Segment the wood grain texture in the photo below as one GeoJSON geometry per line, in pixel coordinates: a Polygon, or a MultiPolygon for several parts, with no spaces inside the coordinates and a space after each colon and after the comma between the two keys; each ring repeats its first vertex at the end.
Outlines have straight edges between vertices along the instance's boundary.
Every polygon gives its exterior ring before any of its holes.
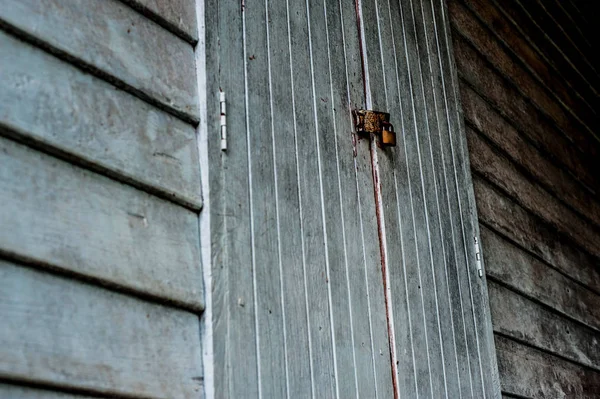
{"type": "Polygon", "coordinates": [[[596,197],[570,175],[565,169],[547,154],[539,150],[508,121],[499,114],[478,94],[466,84],[461,84],[461,97],[465,113],[465,120],[468,126],[487,139],[497,148],[501,150],[502,155],[513,161],[525,173],[530,176],[541,186],[583,217],[595,225],[600,227],[600,203],[594,200],[596,197]]]}
{"type": "Polygon", "coordinates": [[[565,317],[576,320],[596,330],[600,330],[600,309],[597,305],[599,299],[597,294],[566,276],[538,258],[520,248],[486,227],[482,225],[481,236],[487,268],[488,277],[505,285],[527,297],[542,303],[560,313],[565,317]]]}
{"type": "Polygon", "coordinates": [[[464,133],[459,122],[460,106],[454,88],[454,68],[444,23],[446,11],[439,3],[426,1],[406,1],[402,2],[363,2],[361,18],[364,28],[367,80],[367,108],[388,111],[399,134],[397,148],[373,148],[375,185],[379,192],[382,245],[385,265],[389,274],[390,305],[397,357],[398,389],[400,396],[483,396],[496,397],[500,395],[494,356],[492,334],[484,282],[476,276],[475,263],[470,253],[476,220],[468,190],[471,179],[461,137],[464,133]]]}
{"type": "Polygon", "coordinates": [[[205,10],[218,10],[218,12],[206,12],[207,40],[207,76],[215,75],[219,79],[207,79],[208,90],[207,98],[214,98],[214,102],[208,102],[209,130],[208,140],[210,161],[211,209],[211,239],[214,251],[212,271],[213,281],[213,336],[215,396],[219,398],[255,398],[259,396],[254,292],[249,195],[247,127],[245,101],[245,67],[246,57],[243,46],[243,30],[242,9],[238,2],[207,1],[205,10]],[[219,105],[217,101],[221,91],[226,94],[228,132],[237,132],[228,136],[228,148],[226,152],[220,150],[219,105]]]}
{"type": "Polygon", "coordinates": [[[600,274],[597,268],[597,260],[589,255],[561,239],[556,230],[547,225],[505,196],[500,193],[484,180],[475,175],[474,184],[480,222],[496,231],[530,252],[552,265],[566,275],[588,287],[596,293],[600,293],[600,274]]]}
{"type": "Polygon", "coordinates": [[[194,59],[192,46],[162,28],[125,5],[115,0],[102,1],[70,0],[67,6],[62,0],[54,0],[41,2],[34,0],[4,0],[0,15],[0,24],[6,29],[13,31],[58,55],[75,63],[148,101],[152,102],[186,120],[194,123],[198,121],[198,101],[194,59]]]}
{"type": "Polygon", "coordinates": [[[458,66],[461,78],[471,86],[483,97],[494,106],[499,113],[508,120],[524,135],[534,142],[537,147],[542,149],[567,167],[573,176],[578,179],[594,193],[596,193],[600,184],[597,176],[593,172],[596,162],[592,156],[583,154],[574,147],[570,139],[561,134],[553,123],[537,109],[533,106],[529,100],[521,95],[514,85],[494,71],[476,50],[459,36],[454,36],[454,42],[458,66]]]}
{"type": "Polygon", "coordinates": [[[472,169],[500,189],[526,209],[552,226],[559,232],[568,236],[575,243],[585,249],[591,254],[597,257],[600,255],[600,235],[597,227],[589,223],[558,201],[536,183],[522,174],[515,165],[492,149],[490,145],[472,130],[467,128],[467,135],[470,151],[478,155],[472,158],[472,169]]]}
{"type": "Polygon", "coordinates": [[[198,41],[197,25],[195,4],[194,0],[171,0],[167,1],[161,0],[120,0],[141,12],[146,16],[193,44],[198,41]]]}
{"type": "Polygon", "coordinates": [[[186,312],[151,304],[85,284],[14,265],[3,261],[0,265],[0,310],[3,322],[0,328],[0,374],[12,379],[49,383],[67,388],[84,389],[112,396],[123,394],[154,398],[187,398],[200,394],[202,387],[201,351],[198,338],[199,324],[197,316],[186,312]]]}
{"type": "Polygon", "coordinates": [[[541,305],[535,303],[512,291],[491,281],[489,285],[491,300],[492,318],[495,332],[549,352],[577,363],[600,371],[600,342],[596,339],[597,331],[560,316],[541,305]]]}
{"type": "Polygon", "coordinates": [[[541,351],[522,345],[503,337],[496,337],[496,343],[498,350],[498,359],[499,367],[502,378],[502,391],[515,395],[537,398],[556,398],[575,397],[585,399],[591,399],[597,397],[596,393],[600,391],[600,373],[586,368],[582,368],[570,362],[559,359],[541,351]]]}
{"type": "Polygon", "coordinates": [[[0,32],[0,124],[3,134],[38,146],[44,150],[59,152],[75,162],[82,162],[115,178],[174,200],[196,210],[202,205],[198,156],[194,129],[178,119],[68,64],[3,32],[0,32]]]}
{"type": "Polygon", "coordinates": [[[55,268],[165,300],[198,310],[203,307],[202,278],[200,263],[197,215],[180,207],[109,179],[78,168],[5,139],[0,139],[0,201],[3,205],[0,209],[0,224],[5,227],[0,233],[0,250],[5,254],[19,258],[43,267],[55,268]]]}
{"type": "Polygon", "coordinates": [[[529,35],[536,38],[536,43],[543,44],[547,43],[558,52],[567,63],[592,86],[591,88],[597,95],[600,84],[600,80],[594,58],[591,53],[582,52],[580,48],[580,44],[570,39],[542,5],[537,1],[524,1],[520,0],[516,1],[517,7],[512,7],[509,11],[512,16],[518,12],[523,14],[524,18],[518,17],[512,17],[526,23],[528,17],[530,21],[523,29],[528,31],[529,35]],[[543,35],[538,36],[538,32],[542,32],[543,35]]]}
{"type": "Polygon", "coordinates": [[[594,128],[598,126],[598,119],[591,116],[585,117],[586,123],[581,120],[578,112],[566,108],[562,103],[560,97],[553,96],[546,84],[535,79],[520,62],[515,62],[515,58],[502,45],[465,7],[456,2],[450,2],[453,12],[452,17],[453,25],[456,29],[457,33],[461,35],[487,59],[499,72],[513,83],[523,95],[527,98],[543,113],[552,120],[565,136],[569,137],[576,145],[579,150],[592,156],[598,156],[598,143],[592,138],[595,133],[594,128]]]}
{"type": "MultiPolygon", "coordinates": [[[[553,64],[548,62],[543,53],[539,53],[525,37],[519,33],[508,17],[499,9],[482,0],[470,0],[463,2],[472,12],[514,55],[533,74],[573,111],[581,118],[589,123],[598,117],[593,96],[583,96],[576,90],[572,83],[555,68],[553,64]],[[587,114],[590,119],[584,118],[587,114]],[[552,82],[551,86],[546,82],[552,82]],[[562,77],[556,80],[555,77],[562,77]]],[[[450,10],[458,2],[452,0],[449,4],[450,10]]],[[[565,1],[560,4],[565,5],[565,1]]]]}
{"type": "Polygon", "coordinates": [[[536,25],[537,20],[535,16],[528,15],[521,7],[519,2],[514,2],[509,5],[500,2],[494,1],[495,4],[507,18],[511,21],[513,28],[522,34],[540,54],[544,57],[547,63],[554,65],[564,79],[569,80],[584,97],[590,101],[592,106],[597,106],[598,102],[598,77],[590,74],[587,68],[581,69],[581,65],[574,63],[567,57],[563,54],[564,50],[548,39],[545,32],[536,25]]]}
{"type": "Polygon", "coordinates": [[[91,399],[94,397],[83,395],[71,394],[59,392],[13,385],[4,384],[0,383],[0,397],[10,399],[91,399]]]}

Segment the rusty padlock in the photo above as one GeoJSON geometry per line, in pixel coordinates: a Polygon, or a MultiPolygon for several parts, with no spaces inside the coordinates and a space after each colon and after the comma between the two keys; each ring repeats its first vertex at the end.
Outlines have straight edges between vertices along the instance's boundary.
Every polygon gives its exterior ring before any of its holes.
{"type": "Polygon", "coordinates": [[[381,141],[382,145],[387,146],[396,146],[396,134],[395,132],[392,124],[388,122],[384,122],[381,134],[381,141]]]}
{"type": "Polygon", "coordinates": [[[356,132],[363,135],[376,134],[379,138],[379,142],[381,146],[396,146],[396,134],[394,130],[393,125],[389,122],[390,114],[384,112],[360,109],[353,111],[356,132]]]}

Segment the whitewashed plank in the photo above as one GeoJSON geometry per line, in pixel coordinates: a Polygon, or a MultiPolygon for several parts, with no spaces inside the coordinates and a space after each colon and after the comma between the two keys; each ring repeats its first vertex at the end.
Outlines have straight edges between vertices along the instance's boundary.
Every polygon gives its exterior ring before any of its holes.
{"type": "MultiPolygon", "coordinates": [[[[244,8],[242,15],[245,23],[243,29],[245,62],[246,128],[246,137],[248,145],[248,159],[247,172],[250,183],[250,219],[252,260],[253,276],[255,287],[255,309],[258,363],[259,397],[282,398],[286,396],[287,383],[286,374],[285,344],[281,280],[280,275],[284,260],[280,258],[279,224],[278,193],[275,179],[274,140],[275,133],[273,119],[281,117],[272,113],[271,81],[270,58],[268,43],[268,21],[266,4],[258,3],[244,8]]],[[[277,32],[283,37],[282,32],[277,32]]]]}
{"type": "MultiPolygon", "coordinates": [[[[376,145],[373,139],[372,146],[373,168],[377,175],[374,182],[378,204],[379,222],[383,227],[380,233],[380,238],[385,240],[383,255],[388,282],[387,304],[391,317],[389,330],[392,335],[394,371],[397,381],[394,389],[397,394],[412,396],[420,395],[431,396],[429,361],[426,343],[425,316],[423,310],[423,300],[420,290],[420,267],[417,243],[417,227],[414,222],[412,196],[411,169],[402,160],[406,155],[404,135],[399,135],[397,148],[385,152],[376,150],[376,145]],[[395,156],[398,151],[401,155],[395,156]]],[[[382,58],[378,28],[379,23],[377,7],[383,8],[375,2],[363,2],[361,12],[361,19],[364,33],[364,45],[363,54],[367,79],[368,79],[366,108],[390,112],[393,123],[402,131],[401,116],[414,120],[414,114],[409,106],[404,114],[399,103],[397,89],[392,82],[385,91],[385,84],[392,81],[395,76],[394,65],[382,64],[382,58]],[[389,109],[387,104],[393,101],[389,109]]],[[[402,44],[404,39],[403,19],[397,7],[393,16],[398,19],[396,41],[402,44]]],[[[404,45],[398,45],[396,49],[396,56],[405,61],[404,45]]],[[[388,35],[386,48],[393,48],[395,44],[388,35]]],[[[388,15],[387,11],[384,7],[380,14],[388,15]]],[[[390,61],[393,54],[388,54],[387,60],[390,61]]],[[[409,79],[407,74],[402,77],[409,79]]]]}
{"type": "Polygon", "coordinates": [[[0,326],[0,374],[15,380],[24,380],[92,391],[111,396],[127,394],[151,398],[187,398],[201,395],[202,375],[198,317],[193,314],[149,303],[75,281],[21,267],[5,262],[0,262],[0,312],[3,322],[0,326]]]}
{"type": "Polygon", "coordinates": [[[212,274],[214,379],[215,398],[259,398],[254,291],[251,242],[248,165],[248,146],[246,132],[245,83],[245,56],[243,47],[242,8],[238,2],[209,1],[205,4],[207,35],[207,98],[216,100],[208,102],[208,138],[210,165],[211,237],[213,252],[212,274]],[[227,151],[220,150],[219,102],[220,91],[226,94],[228,146],[227,151]]]}
{"type": "Polygon", "coordinates": [[[192,46],[162,28],[127,6],[115,0],[92,1],[84,0],[51,0],[40,2],[36,0],[3,0],[0,10],[0,23],[10,30],[17,30],[20,36],[25,35],[39,45],[51,51],[120,86],[190,122],[197,122],[199,112],[194,58],[192,46]]]}
{"type": "MultiPolygon", "coordinates": [[[[292,68],[290,64],[290,53],[288,23],[288,6],[286,1],[267,1],[267,10],[269,50],[268,55],[264,53],[250,63],[251,67],[258,69],[267,62],[271,68],[264,67],[262,73],[268,72],[268,81],[270,85],[269,100],[266,111],[272,125],[266,126],[264,147],[272,143],[273,159],[272,167],[277,189],[276,198],[269,206],[277,206],[277,222],[273,229],[277,231],[279,263],[276,267],[281,269],[281,299],[283,303],[283,315],[281,324],[285,332],[285,370],[280,370],[280,380],[277,384],[286,383],[286,397],[310,397],[313,389],[313,372],[311,368],[307,307],[302,235],[297,170],[295,138],[297,127],[294,116],[292,68]]],[[[275,282],[273,288],[280,287],[279,282],[275,282]]],[[[266,21],[262,21],[263,28],[267,27],[266,21]]],[[[269,284],[268,280],[260,284],[269,284]]],[[[272,384],[267,379],[266,384],[272,384]]]]}
{"type": "Polygon", "coordinates": [[[21,386],[4,384],[0,384],[0,397],[10,399],[93,399],[89,396],[70,394],[59,392],[21,386]]]}
{"type": "MultiPolygon", "coordinates": [[[[311,53],[311,48],[316,43],[310,32],[311,22],[309,13],[321,11],[309,10],[310,5],[307,1],[288,1],[293,77],[296,132],[296,145],[298,168],[298,189],[300,193],[300,208],[302,212],[301,225],[303,236],[304,261],[306,280],[308,319],[307,329],[310,335],[313,376],[313,397],[336,397],[338,390],[336,377],[335,349],[329,296],[328,263],[323,216],[322,187],[320,183],[321,173],[317,148],[317,137],[320,133],[316,111],[316,102],[322,101],[314,95],[313,75],[327,72],[315,69],[313,63],[316,54],[311,53]]],[[[317,28],[323,30],[324,26],[317,28]]]]}
{"type": "Polygon", "coordinates": [[[362,79],[362,67],[359,38],[353,0],[335,1],[326,1],[329,35],[329,49],[331,56],[331,71],[332,81],[337,83],[333,86],[332,103],[336,133],[337,153],[340,181],[342,217],[345,234],[348,281],[350,296],[350,308],[354,333],[354,351],[357,368],[355,373],[358,385],[357,397],[393,397],[392,369],[385,303],[377,220],[369,140],[349,133],[353,131],[349,114],[352,109],[364,108],[365,95],[362,79]],[[344,92],[337,82],[346,82],[348,93],[344,92]],[[340,42],[344,43],[344,48],[335,44],[340,42]],[[340,36],[337,29],[343,29],[340,36]]]}
{"type": "Polygon", "coordinates": [[[468,283],[472,304],[472,315],[475,326],[475,335],[484,392],[484,397],[499,398],[501,394],[499,377],[490,312],[484,262],[482,261],[483,276],[481,278],[476,268],[477,264],[474,248],[474,239],[479,236],[479,225],[468,151],[465,136],[465,131],[463,114],[459,91],[456,54],[451,39],[448,11],[444,1],[431,1],[434,7],[438,29],[439,51],[446,54],[441,57],[448,105],[451,136],[451,151],[455,160],[455,180],[458,193],[458,199],[463,237],[463,242],[467,264],[465,279],[468,283]]]}
{"type": "Polygon", "coordinates": [[[104,177],[89,172],[5,139],[0,139],[0,225],[5,226],[0,232],[0,251],[11,256],[15,256],[44,267],[56,268],[99,280],[104,283],[171,301],[199,311],[203,306],[202,279],[199,251],[199,237],[197,217],[195,213],[104,177]]]}
{"type": "Polygon", "coordinates": [[[120,0],[141,12],[146,16],[160,24],[191,43],[197,42],[198,38],[195,3],[195,0],[171,0],[167,1],[161,0],[120,0]]]}
{"type": "Polygon", "coordinates": [[[9,134],[18,139],[36,144],[49,151],[60,151],[70,159],[79,160],[116,178],[172,199],[194,209],[200,209],[202,201],[201,197],[198,156],[194,129],[178,119],[68,64],[5,33],[0,31],[0,124],[3,134],[9,134]]]}

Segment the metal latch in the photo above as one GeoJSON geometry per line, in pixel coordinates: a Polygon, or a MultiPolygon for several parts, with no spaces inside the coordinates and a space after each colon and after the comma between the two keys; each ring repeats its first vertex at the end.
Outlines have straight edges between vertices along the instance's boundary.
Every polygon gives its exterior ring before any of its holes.
{"type": "Polygon", "coordinates": [[[377,111],[360,109],[360,110],[353,110],[354,121],[356,128],[357,134],[370,134],[372,133],[378,135],[382,146],[396,146],[396,134],[392,125],[389,121],[391,115],[388,113],[377,111]]]}
{"type": "Polygon", "coordinates": [[[476,260],[476,266],[478,274],[479,277],[483,277],[483,272],[481,258],[481,253],[480,248],[479,241],[477,237],[474,237],[475,256],[476,260]]]}

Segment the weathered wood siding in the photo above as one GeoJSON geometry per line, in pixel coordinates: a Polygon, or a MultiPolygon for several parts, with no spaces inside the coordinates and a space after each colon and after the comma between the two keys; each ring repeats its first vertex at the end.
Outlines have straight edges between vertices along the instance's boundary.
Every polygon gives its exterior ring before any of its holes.
{"type": "Polygon", "coordinates": [[[202,202],[195,124],[199,114],[194,46],[198,38],[194,0],[164,2],[147,0],[76,0],[24,1],[0,0],[0,321],[0,380],[13,385],[0,385],[0,397],[31,398],[60,398],[79,393],[110,397],[179,398],[200,397],[203,391],[199,315],[204,307],[198,217],[202,202]]]}
{"type": "Polygon", "coordinates": [[[500,390],[485,278],[479,278],[473,240],[478,234],[471,176],[469,168],[464,126],[460,117],[460,100],[450,38],[450,28],[444,0],[409,0],[390,2],[378,0],[362,2],[361,22],[364,27],[368,109],[387,110],[398,133],[398,146],[393,148],[372,147],[376,191],[380,205],[378,211],[388,294],[388,309],[394,345],[394,370],[397,376],[397,397],[446,398],[500,398],[500,390]]]}
{"type": "Polygon", "coordinates": [[[585,33],[598,31],[577,2],[552,0],[516,1],[450,0],[448,3],[469,147],[487,276],[490,282],[490,301],[503,394],[507,397],[582,398],[598,397],[600,390],[600,199],[600,137],[598,114],[600,79],[595,61],[594,39],[585,33]]]}
{"type": "Polygon", "coordinates": [[[477,229],[464,129],[460,121],[455,68],[449,41],[447,11],[441,1],[404,0],[400,2],[339,0],[263,1],[210,0],[206,3],[208,144],[210,195],[212,302],[215,395],[219,398],[286,398],[499,397],[500,393],[485,281],[477,273],[473,244],[477,229]],[[380,152],[373,137],[361,137],[353,133],[351,109],[368,108],[391,112],[399,137],[399,146],[380,152]],[[222,92],[226,98],[227,150],[221,152],[219,98],[222,92]],[[444,127],[428,129],[426,120],[439,112],[444,127]],[[442,107],[442,79],[450,80],[447,99],[442,107]],[[441,168],[452,165],[452,176],[442,184],[441,168]],[[440,208],[434,201],[449,191],[440,208]],[[441,239],[449,243],[447,255],[442,248],[441,239]],[[445,206],[450,201],[453,214],[445,206]]]}

